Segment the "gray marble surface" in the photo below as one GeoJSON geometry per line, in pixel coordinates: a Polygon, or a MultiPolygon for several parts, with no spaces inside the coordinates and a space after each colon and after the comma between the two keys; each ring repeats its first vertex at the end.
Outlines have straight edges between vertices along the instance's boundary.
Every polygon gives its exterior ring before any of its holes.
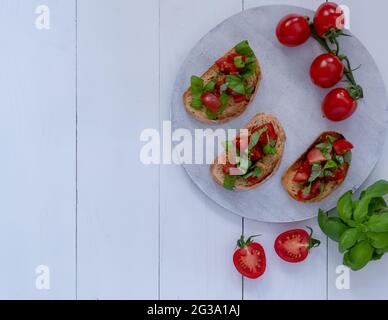
{"type": "Polygon", "coordinates": [[[320,46],[312,39],[302,46],[293,49],[281,46],[275,36],[275,29],[280,18],[292,11],[311,16],[313,11],[293,6],[264,6],[249,10],[231,17],[212,30],[196,44],[188,56],[179,72],[174,89],[172,103],[172,113],[173,129],[188,128],[194,133],[194,129],[209,127],[192,118],[185,112],[182,101],[182,94],[189,85],[191,74],[200,75],[221,55],[243,39],[248,39],[261,63],[263,78],[258,94],[245,113],[228,123],[211,128],[227,128],[241,129],[256,113],[265,112],[275,115],[282,123],[287,135],[286,149],[280,168],[272,178],[262,186],[254,190],[242,193],[231,192],[220,187],[212,180],[208,165],[183,165],[193,182],[209,197],[223,207],[243,217],[265,222],[286,222],[301,221],[316,216],[319,208],[328,210],[334,207],[339,196],[347,190],[358,188],[369,176],[381,155],[388,121],[386,89],[379,71],[369,52],[355,36],[341,38],[342,52],[348,55],[355,67],[361,64],[362,68],[356,72],[356,77],[365,90],[365,98],[359,104],[357,112],[348,120],[338,123],[331,122],[323,118],[320,108],[322,100],[328,91],[318,88],[312,84],[309,75],[309,68],[314,58],[322,52],[320,46]],[[342,133],[348,139],[354,143],[353,162],[346,181],[328,198],[318,204],[301,204],[290,198],[281,185],[281,177],[284,172],[305,150],[320,133],[328,130],[334,130],[342,133]]]}

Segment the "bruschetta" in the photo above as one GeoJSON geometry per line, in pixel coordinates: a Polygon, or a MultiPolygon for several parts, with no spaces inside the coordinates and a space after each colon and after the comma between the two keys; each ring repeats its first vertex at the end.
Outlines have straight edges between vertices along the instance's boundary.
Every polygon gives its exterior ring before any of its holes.
{"type": "Polygon", "coordinates": [[[191,85],[186,91],[182,97],[186,111],[199,121],[209,124],[216,124],[226,122],[238,116],[245,111],[257,92],[261,77],[261,71],[258,59],[249,45],[248,41],[242,41],[231,50],[218,60],[200,77],[192,76],[191,81],[191,85]]]}
{"type": "Polygon", "coordinates": [[[283,155],[285,146],[286,135],[279,121],[272,115],[263,113],[259,113],[245,126],[249,136],[242,140],[239,134],[235,140],[227,143],[228,148],[233,148],[235,152],[234,161],[230,161],[231,154],[228,150],[217,159],[211,166],[211,174],[214,180],[220,185],[227,189],[235,191],[245,191],[253,189],[261,185],[271,177],[277,171],[283,155]],[[239,173],[241,166],[240,160],[244,151],[247,161],[247,167],[244,172],[239,173]],[[235,171],[230,169],[238,169],[237,175],[235,171]]]}
{"type": "Polygon", "coordinates": [[[282,184],[291,197],[300,202],[319,202],[326,198],[337,188],[343,183],[346,177],[351,163],[353,146],[350,142],[346,140],[342,134],[335,132],[324,132],[318,138],[304,154],[287,170],[282,178],[282,184]]]}

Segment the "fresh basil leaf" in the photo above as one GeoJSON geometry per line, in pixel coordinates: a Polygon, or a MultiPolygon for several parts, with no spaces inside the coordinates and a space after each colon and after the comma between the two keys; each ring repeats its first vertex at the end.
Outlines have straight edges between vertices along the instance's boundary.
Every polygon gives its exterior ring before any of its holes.
{"type": "Polygon", "coordinates": [[[243,58],[242,56],[238,56],[234,58],[234,64],[237,68],[242,69],[245,67],[245,63],[243,58]]]}
{"type": "Polygon", "coordinates": [[[388,194],[388,181],[382,180],[380,180],[368,188],[366,189],[366,193],[369,197],[373,198],[382,197],[388,194]]]}
{"type": "Polygon", "coordinates": [[[268,144],[263,147],[264,154],[265,153],[267,155],[275,155],[277,152],[276,148],[272,146],[270,145],[272,144],[268,144]]]}
{"type": "Polygon", "coordinates": [[[328,160],[323,169],[324,170],[333,169],[337,169],[338,167],[337,163],[333,160],[329,160],[329,162],[328,160]]]}
{"type": "Polygon", "coordinates": [[[256,65],[254,64],[250,64],[245,67],[244,71],[241,72],[241,76],[245,79],[249,79],[251,76],[255,74],[256,70],[256,65]]]}
{"type": "Polygon", "coordinates": [[[218,114],[211,111],[212,110],[206,109],[206,114],[209,120],[217,120],[218,118],[218,114]]]}
{"type": "Polygon", "coordinates": [[[340,253],[343,253],[354,246],[357,242],[359,237],[359,233],[358,229],[354,228],[350,228],[352,229],[348,229],[342,233],[341,238],[340,236],[339,249],[340,253]]]}
{"type": "Polygon", "coordinates": [[[228,104],[229,101],[229,97],[227,93],[223,92],[220,96],[221,107],[220,112],[221,113],[223,112],[228,104]]]}
{"type": "Polygon", "coordinates": [[[344,155],[343,157],[345,162],[349,164],[350,165],[352,161],[352,153],[351,151],[347,151],[344,155]]]}
{"type": "Polygon", "coordinates": [[[339,216],[344,222],[346,222],[352,219],[353,213],[353,203],[352,192],[348,191],[338,200],[336,208],[339,216]]]}
{"type": "Polygon", "coordinates": [[[333,146],[329,143],[322,143],[315,146],[315,147],[321,151],[327,160],[331,160],[332,158],[331,154],[333,146]]]}
{"type": "Polygon", "coordinates": [[[216,85],[215,81],[211,81],[213,80],[209,81],[206,85],[205,84],[204,91],[209,92],[213,92],[215,91],[215,87],[216,85]]]}
{"type": "Polygon", "coordinates": [[[368,242],[369,241],[363,241],[358,243],[352,248],[350,250],[344,257],[344,265],[350,267],[353,271],[357,271],[365,267],[371,260],[373,256],[374,249],[373,248],[368,242]]]}
{"type": "Polygon", "coordinates": [[[329,218],[323,210],[319,210],[318,218],[318,222],[321,229],[330,239],[336,242],[339,242],[342,235],[348,228],[339,218],[335,217],[331,217],[329,218]]]}
{"type": "Polygon", "coordinates": [[[255,91],[255,87],[251,86],[253,87],[250,87],[246,88],[246,92],[247,94],[251,94],[255,91]]]}
{"type": "Polygon", "coordinates": [[[327,135],[327,138],[331,144],[334,144],[338,139],[330,135],[327,135]]]}
{"type": "Polygon", "coordinates": [[[309,185],[305,187],[303,191],[303,195],[307,196],[308,195],[311,193],[312,184],[310,183],[309,185]]]}
{"type": "Polygon", "coordinates": [[[371,216],[378,213],[381,209],[385,209],[387,208],[387,204],[384,198],[382,197],[378,197],[380,198],[372,198],[372,199],[369,205],[368,211],[368,215],[371,216]]]}
{"type": "Polygon", "coordinates": [[[388,232],[388,213],[383,213],[383,214],[371,216],[368,222],[366,222],[366,226],[367,226],[369,231],[374,232],[388,232]]]}
{"type": "Polygon", "coordinates": [[[369,232],[367,235],[369,242],[374,248],[379,249],[383,249],[388,247],[388,233],[376,233],[369,232]]]}
{"type": "Polygon", "coordinates": [[[354,210],[353,217],[353,218],[356,222],[361,223],[365,221],[367,219],[368,215],[368,211],[369,205],[371,201],[371,197],[367,196],[358,201],[358,202],[354,210]]]}
{"type": "Polygon", "coordinates": [[[201,94],[192,94],[192,100],[190,106],[191,104],[191,107],[197,110],[201,110],[203,107],[203,103],[201,99],[201,94]]]}
{"type": "Polygon", "coordinates": [[[253,149],[257,144],[258,143],[261,136],[261,135],[267,131],[267,127],[264,127],[256,131],[251,135],[249,145],[249,150],[253,149]]]}
{"type": "Polygon", "coordinates": [[[237,176],[235,176],[225,175],[224,182],[223,184],[224,188],[225,188],[229,190],[234,190],[237,178],[237,176]]]}
{"type": "Polygon", "coordinates": [[[253,56],[249,57],[247,57],[245,63],[245,65],[249,65],[255,63],[256,61],[255,57],[253,56]]]}
{"type": "Polygon", "coordinates": [[[260,177],[263,171],[262,168],[258,167],[255,167],[253,171],[250,172],[243,177],[246,179],[252,177],[260,177]]]}
{"type": "Polygon", "coordinates": [[[235,46],[235,49],[237,53],[245,56],[248,57],[254,56],[254,52],[253,51],[250,47],[248,41],[244,40],[235,46]]]}
{"type": "Polygon", "coordinates": [[[196,76],[192,76],[191,79],[191,91],[192,95],[202,94],[203,92],[204,82],[202,78],[196,76]]]}
{"type": "Polygon", "coordinates": [[[339,155],[335,155],[335,160],[340,164],[338,165],[343,165],[345,162],[345,160],[343,156],[339,155]]]}
{"type": "Polygon", "coordinates": [[[313,182],[318,178],[321,176],[322,172],[322,167],[318,164],[313,164],[311,170],[311,174],[309,178],[308,182],[312,183],[313,182]]]}
{"type": "Polygon", "coordinates": [[[245,88],[245,84],[242,78],[238,76],[234,75],[227,75],[227,79],[228,87],[235,92],[241,94],[246,94],[245,88]]]}

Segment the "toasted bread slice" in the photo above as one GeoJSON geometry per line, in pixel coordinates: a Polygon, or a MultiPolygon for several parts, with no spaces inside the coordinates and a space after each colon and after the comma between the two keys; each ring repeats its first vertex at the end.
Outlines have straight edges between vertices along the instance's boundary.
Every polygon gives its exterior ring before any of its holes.
{"type": "Polygon", "coordinates": [[[290,196],[294,199],[300,202],[308,203],[312,203],[319,202],[326,198],[331,194],[343,183],[346,178],[349,168],[349,164],[345,163],[343,164],[342,168],[344,172],[344,178],[337,181],[330,181],[325,184],[325,190],[316,197],[310,200],[301,200],[297,197],[301,187],[301,184],[293,181],[294,178],[298,170],[303,163],[306,159],[309,152],[311,150],[322,140],[322,138],[328,135],[338,139],[344,139],[344,136],[342,134],[335,132],[323,132],[306,151],[294,164],[289,167],[285,173],[282,178],[282,182],[283,186],[290,196]]]}
{"type": "MultiPolygon", "coordinates": [[[[257,91],[260,84],[261,76],[261,70],[259,62],[256,56],[254,55],[255,66],[255,71],[250,77],[246,79],[248,87],[254,87],[254,91],[249,95],[249,101],[244,101],[237,103],[232,99],[229,99],[224,111],[218,115],[216,120],[212,120],[208,118],[205,107],[199,110],[196,109],[191,106],[192,100],[191,87],[188,88],[183,95],[183,101],[186,111],[190,114],[196,119],[204,123],[211,124],[217,124],[224,123],[242,114],[246,109],[255,96],[257,91]]],[[[214,79],[220,74],[220,69],[215,62],[201,77],[205,84],[214,79]]],[[[224,55],[224,57],[236,52],[236,48],[233,48],[224,55]]]]}
{"type": "MultiPolygon", "coordinates": [[[[286,134],[279,121],[272,115],[264,113],[259,113],[243,128],[250,129],[264,125],[271,122],[273,125],[278,136],[277,142],[275,148],[277,153],[273,155],[266,155],[254,164],[261,169],[260,181],[258,183],[252,184],[242,177],[236,180],[234,191],[246,191],[251,190],[265,183],[269,178],[275,174],[280,164],[284,151],[286,138],[286,134]]],[[[219,185],[224,186],[225,174],[223,171],[223,167],[227,159],[227,154],[225,153],[218,157],[218,159],[210,166],[211,174],[214,179],[219,185]]]]}

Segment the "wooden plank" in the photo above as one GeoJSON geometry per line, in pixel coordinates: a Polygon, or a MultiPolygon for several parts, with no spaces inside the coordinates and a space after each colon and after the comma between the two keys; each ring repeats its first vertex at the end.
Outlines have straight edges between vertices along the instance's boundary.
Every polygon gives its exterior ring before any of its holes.
{"type": "MultiPolygon", "coordinates": [[[[336,280],[341,275],[336,273],[336,268],[342,264],[342,256],[338,252],[337,244],[331,241],[329,242],[329,262],[328,267],[329,283],[329,299],[349,299],[353,300],[362,299],[388,299],[388,293],[386,289],[388,285],[388,278],[385,274],[388,267],[388,257],[384,257],[381,261],[371,263],[363,270],[356,272],[350,272],[349,283],[350,287],[349,290],[336,287],[336,280]]],[[[372,11],[369,3],[363,2],[346,0],[341,2],[349,7],[351,20],[351,30],[364,44],[375,58],[385,82],[388,83],[388,62],[386,59],[386,45],[380,41],[384,36],[384,32],[381,27],[385,19],[385,13],[388,9],[388,3],[383,1],[375,2],[372,11]],[[376,30],[372,34],[371,30],[376,30]]],[[[370,177],[364,184],[362,189],[381,179],[388,179],[388,170],[387,166],[388,156],[388,147],[386,144],[383,148],[383,155],[379,163],[370,177]]],[[[363,72],[362,68],[356,72],[363,72]]]]}
{"type": "Polygon", "coordinates": [[[64,1],[45,0],[45,5],[51,10],[50,29],[38,30],[35,25],[35,10],[42,2],[34,0],[5,0],[0,2],[0,36],[2,40],[2,48],[0,52],[1,69],[0,82],[2,90],[0,97],[0,146],[2,153],[0,160],[1,175],[0,186],[1,199],[0,204],[1,219],[0,228],[0,255],[2,263],[0,275],[0,299],[70,299],[75,297],[75,162],[75,1],[64,1]],[[36,268],[41,265],[47,266],[37,272],[45,271],[47,285],[49,283],[49,290],[38,290],[36,283],[36,268]]]}
{"type": "Polygon", "coordinates": [[[156,299],[158,295],[158,166],[144,166],[138,158],[142,145],[139,138],[143,128],[158,128],[159,112],[158,88],[159,84],[158,61],[159,12],[157,0],[135,2],[123,0],[110,1],[83,0],[78,2],[78,138],[78,197],[79,201],[78,216],[78,296],[82,299],[156,299]]]}
{"type": "MultiPolygon", "coordinates": [[[[241,235],[241,218],[237,217],[221,208],[210,200],[194,185],[181,167],[166,165],[161,167],[161,205],[160,209],[161,221],[161,254],[160,295],[162,299],[242,299],[241,278],[234,269],[231,259],[237,238],[241,235]]],[[[161,120],[169,120],[172,90],[178,70],[189,51],[202,36],[224,19],[235,13],[241,11],[242,6],[240,1],[230,0],[221,0],[211,1],[201,0],[193,2],[177,0],[162,0],[161,5],[161,109],[161,120]]]]}
{"type": "MultiPolygon", "coordinates": [[[[254,234],[263,234],[258,240],[265,246],[267,257],[267,272],[261,279],[254,281],[244,279],[244,299],[254,300],[279,299],[289,300],[300,299],[324,299],[327,297],[326,292],[326,270],[327,258],[326,237],[321,233],[315,219],[304,222],[287,224],[269,224],[253,222],[249,220],[245,220],[244,227],[244,233],[248,236],[254,234]],[[322,243],[320,247],[315,249],[307,260],[301,264],[295,265],[288,264],[280,259],[273,250],[274,242],[276,238],[280,233],[290,229],[299,228],[304,228],[306,225],[312,227],[316,233],[316,238],[320,239],[322,243]]],[[[280,0],[279,1],[273,0],[262,1],[256,0],[245,0],[244,4],[245,10],[256,6],[265,5],[281,4],[303,6],[314,10],[320,4],[319,0],[310,1],[280,0]]]]}

